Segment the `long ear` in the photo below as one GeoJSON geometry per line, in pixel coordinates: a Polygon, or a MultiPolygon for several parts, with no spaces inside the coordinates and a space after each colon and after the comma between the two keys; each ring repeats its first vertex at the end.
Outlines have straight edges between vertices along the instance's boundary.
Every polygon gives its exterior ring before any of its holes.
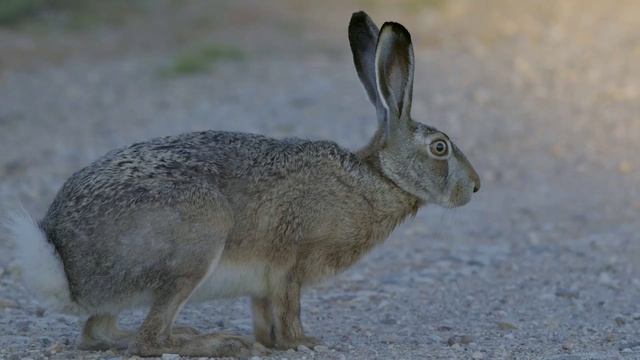
{"type": "Polygon", "coordinates": [[[375,56],[379,30],[369,16],[365,12],[362,11],[353,13],[349,24],[348,31],[349,41],[356,70],[361,81],[370,100],[376,107],[379,106],[378,101],[377,89],[375,75],[375,56]]]}
{"type": "Polygon", "coordinates": [[[391,131],[402,120],[408,120],[410,116],[414,69],[414,54],[410,34],[402,25],[392,22],[388,22],[383,25],[379,35],[376,52],[375,61],[377,88],[381,102],[387,113],[387,120],[391,131]]]}

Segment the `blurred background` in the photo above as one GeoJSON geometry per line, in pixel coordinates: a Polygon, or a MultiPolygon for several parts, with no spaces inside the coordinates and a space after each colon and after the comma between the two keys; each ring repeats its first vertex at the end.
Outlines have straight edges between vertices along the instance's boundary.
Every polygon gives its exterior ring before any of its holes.
{"type": "MultiPolygon", "coordinates": [[[[366,10],[379,25],[388,20],[402,22],[413,35],[416,60],[413,118],[449,133],[479,172],[484,186],[468,206],[454,210],[428,208],[391,235],[391,239],[347,273],[306,293],[303,318],[309,332],[320,337],[331,350],[311,354],[323,358],[440,358],[509,359],[612,358],[640,356],[640,136],[640,1],[631,0],[605,1],[596,0],[526,1],[492,0],[213,1],[141,0],[0,0],[0,215],[20,203],[36,217],[42,217],[58,189],[71,174],[113,148],[154,137],[208,129],[253,132],[278,137],[330,139],[353,150],[365,144],[376,128],[375,116],[353,68],[346,30],[352,11],[366,10]]],[[[73,340],[78,331],[71,317],[45,314],[15,280],[6,242],[0,233],[0,346],[6,354],[43,354],[74,358],[73,340]]],[[[250,324],[245,300],[216,302],[188,307],[180,318],[204,329],[250,333],[250,324]]],[[[135,326],[142,313],[134,312],[123,318],[124,326],[135,326]]],[[[286,354],[289,359],[310,355],[286,354]]]]}

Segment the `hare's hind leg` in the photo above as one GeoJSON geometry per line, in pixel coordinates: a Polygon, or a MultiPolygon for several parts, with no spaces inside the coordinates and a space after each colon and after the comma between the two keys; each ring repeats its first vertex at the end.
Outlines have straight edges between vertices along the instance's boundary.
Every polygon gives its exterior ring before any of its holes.
{"type": "Polygon", "coordinates": [[[225,242],[232,225],[232,218],[224,207],[213,209],[203,209],[175,209],[181,215],[161,224],[165,230],[154,232],[154,236],[161,237],[154,242],[168,247],[172,250],[166,253],[167,258],[157,264],[150,279],[158,279],[152,291],[152,305],[135,338],[129,349],[131,353],[144,356],[159,356],[165,353],[173,353],[185,356],[196,356],[213,357],[250,355],[253,343],[240,337],[221,335],[201,335],[196,332],[173,327],[174,320],[183,306],[198,286],[216,267],[224,249],[225,242]]]}
{"type": "Polygon", "coordinates": [[[123,350],[127,348],[135,333],[120,330],[117,326],[117,314],[94,314],[87,319],[83,327],[80,343],[78,348],[82,350],[103,350],[112,349],[123,350]]]}
{"type": "Polygon", "coordinates": [[[165,353],[175,353],[185,356],[228,357],[244,357],[252,354],[253,346],[252,342],[242,337],[218,334],[201,335],[187,331],[173,331],[172,325],[177,314],[190,295],[197,286],[201,279],[194,277],[182,277],[176,279],[157,292],[156,299],[138,332],[135,343],[130,349],[133,353],[144,356],[159,356],[165,353]]]}

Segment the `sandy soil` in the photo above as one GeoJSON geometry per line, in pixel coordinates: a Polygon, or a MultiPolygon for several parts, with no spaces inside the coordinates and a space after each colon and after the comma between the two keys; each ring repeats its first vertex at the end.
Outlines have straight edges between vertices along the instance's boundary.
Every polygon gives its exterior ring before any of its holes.
{"type": "MultiPolygon", "coordinates": [[[[142,10],[117,9],[117,20],[72,30],[64,26],[65,14],[54,14],[34,24],[0,30],[0,202],[3,212],[19,203],[40,217],[67,176],[112,148],[152,137],[206,128],[264,133],[275,137],[293,136],[331,139],[352,149],[364,144],[375,128],[375,119],[352,67],[345,29],[352,10],[366,9],[376,21],[398,20],[413,32],[417,61],[413,116],[450,134],[482,175],[483,188],[468,206],[452,211],[429,206],[394,232],[389,240],[347,272],[304,293],[302,317],[308,332],[322,339],[326,348],[272,353],[276,359],[640,359],[640,156],[640,39],[640,2],[585,0],[545,1],[461,0],[384,2],[375,0],[304,2],[292,1],[176,2],[162,0],[143,6],[142,10]],[[161,75],[181,53],[204,44],[231,47],[243,53],[242,60],[219,59],[206,73],[161,75]]],[[[19,284],[7,244],[0,233],[0,359],[126,358],[125,353],[76,351],[77,318],[44,310],[19,284]]],[[[247,299],[188,305],[177,320],[203,330],[251,334],[247,299]]],[[[133,329],[145,313],[138,309],[121,316],[121,326],[133,329]]]]}

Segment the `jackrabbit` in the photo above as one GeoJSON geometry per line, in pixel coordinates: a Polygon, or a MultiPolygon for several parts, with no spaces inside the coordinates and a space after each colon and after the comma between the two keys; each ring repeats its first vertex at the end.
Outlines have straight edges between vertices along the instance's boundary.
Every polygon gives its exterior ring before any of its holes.
{"type": "Polygon", "coordinates": [[[252,134],[206,131],[154,139],[112,151],[70,177],[60,190],[43,219],[35,224],[27,214],[16,214],[9,227],[26,282],[62,307],[88,315],[79,344],[82,349],[127,349],[144,357],[172,353],[191,356],[240,356],[250,354],[254,343],[238,336],[200,334],[193,329],[173,327],[175,317],[189,298],[251,297],[255,339],[265,346],[280,349],[317,344],[313,338],[305,336],[300,318],[300,288],[342,271],[386,238],[396,226],[426,203],[434,203],[446,207],[464,206],[481,185],[478,175],[462,153],[443,132],[411,120],[414,56],[410,35],[402,25],[387,21],[380,31],[365,12],[353,13],[349,26],[349,39],[357,73],[376,111],[379,127],[367,146],[353,153],[332,142],[291,139],[278,140],[252,134]],[[147,316],[135,335],[120,331],[116,325],[119,312],[131,306],[151,306],[147,316]]]}

